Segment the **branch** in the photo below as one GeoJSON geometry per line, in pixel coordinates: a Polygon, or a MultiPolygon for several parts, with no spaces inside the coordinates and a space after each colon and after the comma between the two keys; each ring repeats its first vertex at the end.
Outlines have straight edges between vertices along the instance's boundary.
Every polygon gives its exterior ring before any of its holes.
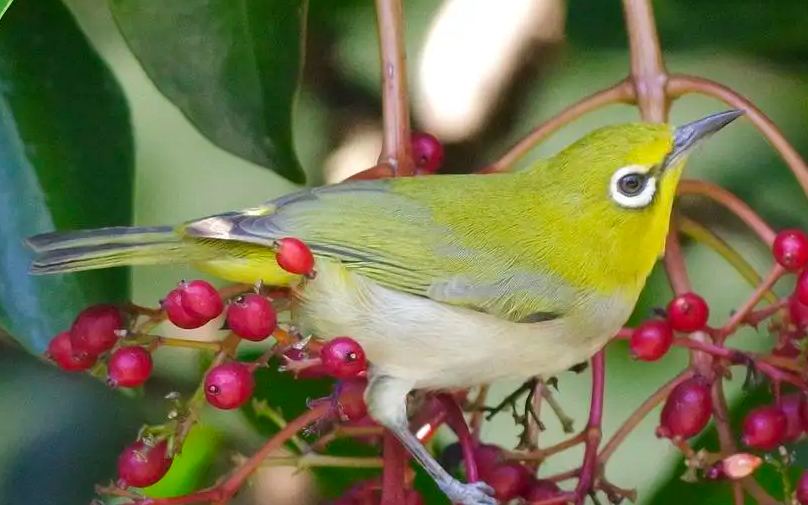
{"type": "Polygon", "coordinates": [[[467,482],[477,482],[479,479],[478,471],[471,434],[460,407],[452,396],[447,394],[439,394],[437,396],[446,411],[447,415],[446,421],[450,428],[454,431],[458,438],[462,450],[466,472],[467,482]]]}
{"type": "Polygon", "coordinates": [[[770,291],[773,286],[786,272],[784,268],[777,263],[772,268],[764,280],[755,289],[752,294],[748,299],[730,318],[719,330],[718,342],[722,342],[730,335],[736,331],[761,300],[766,293],[770,291]]]}
{"type": "Polygon", "coordinates": [[[377,25],[380,44],[381,77],[382,81],[383,129],[383,144],[378,165],[390,165],[395,176],[407,176],[415,174],[415,167],[412,156],[409,99],[404,38],[403,5],[401,0],[376,0],[377,25]]]}
{"type": "Polygon", "coordinates": [[[647,122],[661,123],[666,121],[671,102],[666,93],[666,84],[668,77],[662,57],[652,6],[650,0],[623,0],[624,14],[629,37],[630,57],[630,75],[642,119],[647,122]]]}
{"type": "Polygon", "coordinates": [[[405,493],[405,478],[408,455],[406,451],[398,440],[392,433],[388,431],[384,434],[383,446],[382,495],[380,505],[400,505],[404,503],[405,493]]]}
{"type": "Polygon", "coordinates": [[[703,78],[685,75],[672,75],[668,83],[667,89],[670,96],[677,98],[690,93],[698,93],[713,97],[724,102],[733,108],[745,110],[748,118],[767,140],[779,153],[791,169],[804,191],[808,194],[808,166],[774,123],[758,108],[750,101],[731,89],[719,83],[703,78]]]}
{"type": "Polygon", "coordinates": [[[634,94],[630,81],[622,81],[612,87],[599,91],[583,99],[568,107],[552,118],[541,124],[516,144],[500,159],[488,167],[481,169],[477,173],[483,174],[509,171],[526,154],[549,135],[578,118],[584,115],[609,105],[620,103],[632,103],[634,94]]]}
{"type": "Polygon", "coordinates": [[[602,434],[602,425],[603,405],[605,389],[605,353],[602,349],[591,359],[592,375],[592,389],[589,419],[587,423],[584,458],[579,477],[578,484],[576,488],[576,505],[581,505],[588,494],[593,491],[595,479],[599,472],[598,449],[602,434]]]}

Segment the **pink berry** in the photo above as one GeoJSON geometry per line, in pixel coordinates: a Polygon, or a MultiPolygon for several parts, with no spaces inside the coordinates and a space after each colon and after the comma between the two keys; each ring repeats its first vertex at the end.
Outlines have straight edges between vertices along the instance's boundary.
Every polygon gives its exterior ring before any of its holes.
{"type": "Polygon", "coordinates": [[[210,371],[205,378],[204,384],[206,399],[214,407],[225,410],[235,409],[247,402],[254,392],[255,380],[249,368],[242,363],[233,361],[219,365],[210,371]]]}
{"type": "Polygon", "coordinates": [[[780,406],[787,419],[787,426],[783,438],[784,443],[792,442],[798,439],[803,433],[801,414],[801,405],[803,402],[803,395],[800,393],[792,393],[782,396],[780,406]]]}
{"type": "Polygon", "coordinates": [[[354,340],[348,337],[337,337],[327,342],[320,351],[320,357],[322,361],[324,369],[328,374],[340,379],[348,379],[356,377],[366,369],[367,363],[365,354],[361,346],[354,340]]]}
{"type": "Polygon", "coordinates": [[[182,293],[180,289],[173,289],[161,303],[162,308],[166,311],[169,321],[176,326],[183,329],[196,329],[206,324],[209,320],[194,314],[189,313],[182,304],[182,293]]]}
{"type": "Polygon", "coordinates": [[[178,288],[181,294],[181,303],[184,310],[190,315],[206,320],[206,322],[213,320],[221,314],[224,309],[224,305],[220,296],[216,289],[210,283],[200,280],[196,280],[189,283],[182,282],[178,288]]]}
{"type": "Polygon", "coordinates": [[[695,293],[685,293],[678,296],[671,301],[667,308],[668,320],[672,328],[676,331],[687,332],[691,332],[703,329],[707,323],[709,315],[709,309],[705,300],[695,293]]]}
{"type": "Polygon", "coordinates": [[[136,387],[141,385],[148,379],[152,372],[153,364],[151,353],[142,347],[136,346],[118,348],[110,357],[108,365],[108,384],[112,387],[136,387]]]}
{"type": "Polygon", "coordinates": [[[439,140],[434,136],[428,133],[422,132],[413,132],[411,136],[413,155],[417,172],[421,174],[433,174],[442,166],[444,159],[444,150],[439,140]]]}
{"type": "Polygon", "coordinates": [[[278,241],[276,251],[276,260],[279,266],[284,270],[291,273],[301,275],[308,275],[313,271],[314,265],[314,257],[310,249],[303,241],[291,237],[287,237],[278,241]]]}
{"type": "Polygon", "coordinates": [[[696,376],[686,380],[673,389],[668,397],[660,415],[660,425],[657,429],[657,436],[668,438],[676,437],[689,438],[701,432],[709,422],[712,410],[712,403],[710,393],[710,386],[706,379],[700,376],[696,376]]]}
{"type": "Polygon", "coordinates": [[[796,489],[796,498],[800,505],[808,505],[808,471],[802,472],[802,474],[797,484],[796,489]]]}
{"type": "Polygon", "coordinates": [[[775,238],[772,247],[772,252],[775,259],[781,266],[790,271],[798,271],[803,269],[808,263],[808,236],[802,230],[794,229],[788,229],[780,232],[775,238]]]}
{"type": "Polygon", "coordinates": [[[537,502],[553,498],[557,496],[562,492],[558,485],[555,482],[543,479],[532,479],[523,494],[523,498],[528,502],[537,502]]]}
{"type": "Polygon", "coordinates": [[[352,421],[357,421],[367,416],[368,412],[367,406],[364,399],[364,395],[367,385],[367,381],[363,379],[355,379],[339,382],[335,388],[336,396],[336,401],[339,411],[340,416],[344,419],[352,421]]]}
{"type": "Polygon", "coordinates": [[[742,431],[743,431],[742,440],[743,444],[754,449],[765,450],[771,450],[783,443],[788,423],[786,415],[781,409],[774,405],[765,405],[753,409],[746,417],[744,421],[742,431]]]}
{"type": "Polygon", "coordinates": [[[503,502],[507,502],[524,493],[527,489],[532,477],[531,472],[524,466],[516,462],[511,462],[507,461],[496,464],[487,475],[485,480],[494,490],[494,497],[503,502]]]}
{"type": "Polygon", "coordinates": [[[64,331],[59,333],[53,338],[49,344],[45,355],[54,362],[62,369],[66,371],[83,371],[88,369],[96,363],[98,357],[94,354],[82,353],[74,353],[71,341],[71,335],[69,331],[64,331]]]}
{"type": "Polygon", "coordinates": [[[666,354],[670,348],[673,342],[673,333],[668,323],[664,321],[656,319],[652,319],[644,322],[635,329],[632,334],[630,340],[630,351],[633,358],[645,361],[656,361],[666,354]]]}
{"type": "Polygon", "coordinates": [[[167,457],[167,441],[161,441],[153,447],[149,447],[143,441],[139,440],[124,449],[119,457],[117,466],[119,479],[118,486],[124,489],[129,486],[141,488],[149,486],[159,481],[167,473],[173,460],[167,457]]]}
{"type": "Polygon", "coordinates": [[[72,348],[75,353],[85,353],[95,355],[99,355],[111,349],[119,339],[116,331],[123,329],[124,325],[123,317],[120,311],[115,305],[101,304],[89,307],[80,312],[73,324],[70,331],[72,348]]]}
{"type": "Polygon", "coordinates": [[[277,313],[271,302],[265,297],[255,293],[249,293],[238,297],[231,302],[227,309],[227,321],[230,329],[241,338],[252,341],[262,341],[269,337],[277,327],[277,313]]]}

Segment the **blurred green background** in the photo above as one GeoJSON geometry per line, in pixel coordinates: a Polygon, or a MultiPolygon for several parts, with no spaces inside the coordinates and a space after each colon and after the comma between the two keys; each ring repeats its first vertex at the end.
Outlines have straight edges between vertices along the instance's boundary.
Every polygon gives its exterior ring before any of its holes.
{"type": "MultiPolygon", "coordinates": [[[[130,298],[152,306],[181,279],[199,275],[184,267],[131,268],[97,278],[90,274],[28,286],[21,254],[9,241],[48,228],[132,222],[139,225],[171,223],[254,204],[293,190],[297,186],[275,173],[213,145],[152,83],[120,34],[105,0],[17,0],[0,22],[0,238],[0,315],[33,330],[24,336],[7,325],[29,348],[41,353],[47,336],[68,324],[78,302],[130,298]]],[[[617,0],[405,0],[414,125],[434,132],[447,143],[445,171],[460,172],[485,166],[536,125],[570,103],[627,75],[628,58],[621,6],[617,0]]],[[[4,338],[0,348],[0,504],[86,504],[93,498],[93,484],[113,478],[115,456],[145,422],[159,422],[168,407],[160,398],[170,390],[190,391],[200,376],[199,354],[165,349],[158,353],[158,372],[141,395],[113,394],[102,383],[60,372],[4,338]]],[[[778,124],[800,153],[808,153],[808,12],[804,0],[702,0],[657,0],[654,4],[668,69],[718,80],[750,98],[778,124]]],[[[372,1],[313,0],[310,6],[307,57],[301,94],[293,116],[294,148],[311,184],[329,183],[373,164],[380,145],[377,36],[372,1]]],[[[748,123],[741,122],[720,135],[692,159],[688,176],[714,180],[743,198],[776,228],[808,225],[808,202],[786,166],[748,123]]],[[[654,413],[637,429],[608,465],[607,476],[621,486],[638,488],[641,503],[730,503],[727,485],[682,484],[679,454],[652,434],[659,414],[654,413]]],[[[173,476],[174,490],[205,483],[228,467],[228,455],[256,447],[271,428],[248,412],[223,413],[207,410],[202,419],[210,429],[198,435],[185,474],[173,476]]],[[[654,364],[632,363],[621,343],[609,349],[605,429],[607,436],[650,393],[680,370],[687,356],[679,351],[654,364]]],[[[330,496],[357,476],[348,471],[292,478],[290,469],[263,471],[236,501],[247,504],[317,503],[320,491],[330,496]]],[[[721,321],[750,291],[741,278],[712,251],[689,245],[685,252],[695,288],[711,302],[713,323],[721,321]]],[[[768,252],[728,215],[705,203],[684,201],[682,207],[729,239],[761,273],[769,266],[768,252]]],[[[303,408],[306,398],[326,394],[327,384],[300,385],[268,372],[258,394],[291,415],[303,408]]],[[[553,152],[594,127],[638,117],[633,107],[617,106],[592,114],[557,133],[536,149],[525,162],[553,152]]],[[[589,375],[562,376],[559,400],[581,429],[588,409],[589,375]]],[[[707,98],[688,97],[676,103],[671,122],[682,123],[723,108],[707,98]]],[[[656,272],[636,313],[641,317],[670,296],[663,274],[656,272]]],[[[485,426],[484,438],[512,447],[518,432],[505,414],[485,426]]],[[[740,393],[741,376],[728,387],[734,420],[766,395],[740,393]]],[[[550,460],[542,472],[554,473],[577,465],[581,452],[570,451],[550,460]]],[[[752,349],[771,347],[771,337],[750,331],[737,336],[738,345],[752,349]]],[[[205,68],[209,54],[179,60],[165,53],[174,70],[205,68]]],[[[548,444],[564,436],[551,418],[541,443],[548,444]]],[[[764,468],[765,483],[779,496],[777,475],[764,468]]],[[[511,391],[515,384],[496,384],[491,402],[511,391]]],[[[715,437],[709,433],[695,445],[716,449],[715,437]]],[[[795,445],[801,464],[805,461],[801,442],[795,445]]],[[[176,25],[178,40],[182,39],[187,26],[176,25]]],[[[161,51],[160,39],[150,41],[153,51],[161,51]]]]}

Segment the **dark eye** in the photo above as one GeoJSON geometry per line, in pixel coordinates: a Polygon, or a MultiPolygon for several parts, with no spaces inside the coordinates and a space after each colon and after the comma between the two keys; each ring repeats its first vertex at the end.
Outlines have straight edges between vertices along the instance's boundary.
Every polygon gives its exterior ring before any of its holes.
{"type": "Polygon", "coordinates": [[[619,192],[626,196],[634,196],[640,193],[645,186],[647,179],[643,174],[631,173],[620,178],[617,185],[619,192]]]}

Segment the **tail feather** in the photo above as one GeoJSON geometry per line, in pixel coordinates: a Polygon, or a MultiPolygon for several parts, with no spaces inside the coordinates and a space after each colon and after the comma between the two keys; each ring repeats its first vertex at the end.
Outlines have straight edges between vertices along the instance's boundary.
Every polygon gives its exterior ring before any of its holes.
{"type": "Polygon", "coordinates": [[[68,249],[98,245],[117,244],[149,243],[156,242],[176,241],[181,240],[176,235],[173,228],[168,226],[156,226],[154,227],[112,227],[84,230],[46,233],[27,238],[25,242],[34,252],[44,252],[62,249],[68,249]]]}

